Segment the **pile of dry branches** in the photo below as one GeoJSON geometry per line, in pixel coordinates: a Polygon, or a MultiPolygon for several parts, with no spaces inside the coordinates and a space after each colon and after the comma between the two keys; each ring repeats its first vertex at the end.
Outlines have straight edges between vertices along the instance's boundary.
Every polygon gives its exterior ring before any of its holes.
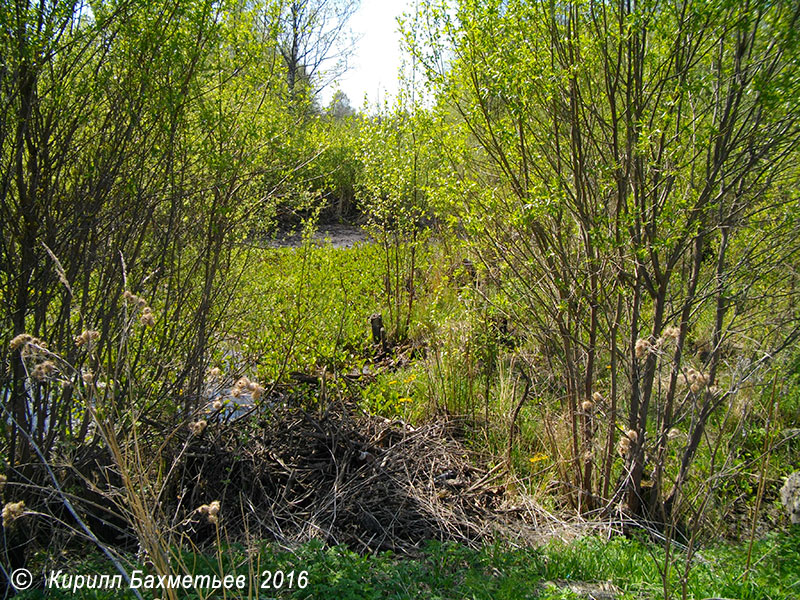
{"type": "MultiPolygon", "coordinates": [[[[416,428],[400,421],[367,416],[351,407],[332,405],[321,416],[295,408],[280,408],[244,434],[242,421],[216,426],[212,424],[192,441],[182,457],[171,497],[179,503],[168,512],[185,517],[201,506],[217,500],[222,504],[220,524],[232,538],[245,533],[291,545],[315,538],[334,544],[345,544],[360,552],[384,550],[412,553],[427,539],[450,540],[476,545],[501,534],[507,536],[536,528],[547,515],[531,502],[509,506],[502,467],[480,468],[481,461],[456,438],[457,421],[440,421],[416,428]]],[[[193,534],[201,538],[214,530],[197,517],[193,522],[193,534]]]]}

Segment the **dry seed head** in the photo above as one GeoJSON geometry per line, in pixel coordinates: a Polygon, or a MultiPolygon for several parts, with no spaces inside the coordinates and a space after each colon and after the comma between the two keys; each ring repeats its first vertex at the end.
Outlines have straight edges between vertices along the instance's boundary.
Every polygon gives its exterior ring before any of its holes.
{"type": "Polygon", "coordinates": [[[198,420],[200,421],[190,423],[189,426],[191,432],[195,435],[200,435],[204,431],[207,426],[207,421],[203,420],[198,420]]]}
{"type": "Polygon", "coordinates": [[[21,345],[20,350],[21,355],[26,358],[40,358],[48,355],[46,342],[40,339],[31,336],[24,345],[21,345]]]}
{"type": "Polygon", "coordinates": [[[74,339],[76,346],[81,347],[85,345],[89,345],[99,339],[100,335],[99,331],[89,330],[84,330],[80,335],[75,337],[74,339]]]}
{"type": "Polygon", "coordinates": [[[663,337],[669,339],[677,340],[680,334],[680,329],[675,326],[669,326],[663,330],[663,337]]]}
{"type": "Polygon", "coordinates": [[[51,377],[56,370],[56,366],[51,360],[46,360],[35,367],[32,373],[33,378],[39,381],[43,381],[51,377]]]}
{"type": "Polygon", "coordinates": [[[603,399],[602,394],[597,391],[593,393],[592,398],[595,403],[600,403],[603,399]]]}
{"type": "Polygon", "coordinates": [[[625,458],[630,450],[631,445],[630,440],[626,437],[622,437],[619,441],[617,447],[617,451],[621,457],[625,458]]]}
{"type": "Polygon", "coordinates": [[[237,381],[235,385],[239,388],[243,390],[248,388],[250,384],[250,380],[245,376],[243,376],[237,381]]]}
{"type": "Polygon", "coordinates": [[[92,371],[90,370],[86,370],[82,375],[82,379],[85,384],[89,385],[93,383],[94,381],[94,375],[92,371]]]}
{"type": "Polygon", "coordinates": [[[241,396],[241,388],[235,386],[230,392],[233,397],[237,398],[241,396]]]}
{"type": "Polygon", "coordinates": [[[215,525],[218,521],[218,516],[220,509],[220,501],[214,501],[211,503],[202,505],[195,510],[199,513],[206,515],[208,522],[215,525]]]}
{"type": "Polygon", "coordinates": [[[633,429],[629,429],[626,433],[627,438],[632,442],[636,442],[638,439],[638,433],[637,431],[633,429]]]}
{"type": "Polygon", "coordinates": [[[15,520],[19,518],[24,514],[25,508],[24,501],[20,501],[15,503],[9,503],[4,506],[2,513],[2,521],[4,526],[8,526],[15,520]]]}
{"type": "Polygon", "coordinates": [[[582,402],[581,407],[584,412],[589,412],[593,409],[594,405],[593,402],[587,400],[582,402]]]}
{"type": "Polygon", "coordinates": [[[14,351],[25,346],[29,343],[34,339],[31,335],[23,333],[14,337],[10,342],[10,347],[11,351],[14,351]]]}
{"type": "Polygon", "coordinates": [[[683,433],[678,429],[677,428],[673,428],[668,431],[667,436],[668,440],[674,440],[683,437],[683,433]]]}
{"type": "Polygon", "coordinates": [[[263,394],[264,388],[260,385],[256,384],[255,388],[252,390],[251,395],[254,400],[258,400],[261,396],[263,394]]]}
{"type": "Polygon", "coordinates": [[[652,347],[651,343],[645,339],[638,339],[635,345],[635,352],[637,359],[641,359],[645,357],[650,351],[652,347]]]}
{"type": "Polygon", "coordinates": [[[147,303],[145,299],[134,294],[126,290],[123,295],[125,299],[133,303],[140,309],[144,310],[148,309],[147,303]]]}
{"type": "Polygon", "coordinates": [[[221,409],[223,405],[221,401],[219,400],[217,400],[213,402],[212,406],[214,410],[219,410],[221,409]]]}
{"type": "Polygon", "coordinates": [[[4,474],[0,474],[0,493],[1,495],[6,484],[7,480],[6,476],[4,474]]]}
{"type": "Polygon", "coordinates": [[[221,374],[221,370],[217,367],[212,367],[209,372],[209,376],[213,379],[217,379],[219,378],[221,374]]]}
{"type": "Polygon", "coordinates": [[[692,378],[691,377],[692,383],[690,387],[692,392],[696,393],[702,390],[707,384],[709,379],[708,375],[703,374],[699,372],[695,371],[692,378]]]}
{"type": "Polygon", "coordinates": [[[145,309],[140,316],[140,323],[147,327],[153,327],[155,324],[154,316],[151,312],[149,307],[145,307],[145,309]]]}

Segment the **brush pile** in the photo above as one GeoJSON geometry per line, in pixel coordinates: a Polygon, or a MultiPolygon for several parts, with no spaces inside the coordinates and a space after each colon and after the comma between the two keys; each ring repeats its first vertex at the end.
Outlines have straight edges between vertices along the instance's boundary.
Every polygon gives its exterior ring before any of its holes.
{"type": "MultiPolygon", "coordinates": [[[[360,552],[387,550],[412,554],[427,540],[450,540],[472,545],[484,543],[498,534],[536,525],[535,511],[506,507],[505,486],[496,484],[503,474],[500,468],[482,469],[479,457],[473,456],[457,438],[458,422],[452,419],[414,428],[404,422],[365,415],[353,408],[332,404],[324,414],[311,414],[297,408],[279,408],[244,434],[242,421],[209,426],[198,436],[193,436],[180,459],[179,480],[174,483],[178,505],[170,508],[172,515],[191,515],[195,508],[219,500],[222,506],[220,524],[232,538],[244,533],[292,545],[316,538],[332,544],[345,544],[360,552]]],[[[192,532],[199,542],[214,531],[202,518],[192,520],[192,532]]]]}

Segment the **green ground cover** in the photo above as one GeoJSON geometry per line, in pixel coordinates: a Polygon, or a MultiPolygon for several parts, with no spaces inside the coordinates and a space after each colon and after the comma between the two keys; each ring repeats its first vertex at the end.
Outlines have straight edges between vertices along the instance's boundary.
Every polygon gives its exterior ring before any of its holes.
{"type": "MultiPolygon", "coordinates": [[[[455,544],[430,543],[417,558],[406,558],[387,553],[362,557],[342,547],[326,547],[318,542],[308,543],[289,553],[265,544],[247,551],[239,545],[224,548],[218,555],[182,555],[183,564],[190,565],[192,575],[244,574],[248,582],[244,590],[225,593],[183,590],[177,594],[181,598],[204,598],[389,599],[508,599],[575,600],[605,591],[620,599],[663,599],[665,550],[655,544],[635,539],[588,537],[570,542],[551,542],[536,549],[512,549],[502,544],[475,550],[455,544]],[[281,571],[285,580],[279,589],[267,584],[266,574],[281,571]],[[300,572],[307,571],[307,584],[301,590],[298,584],[300,572]],[[295,572],[293,587],[288,584],[291,572],[295,572]]],[[[696,555],[685,578],[686,599],[717,597],[745,600],[790,600],[800,595],[800,529],[772,533],[754,544],[751,568],[745,578],[747,546],[742,544],[718,544],[707,548],[696,555]]],[[[685,568],[682,551],[673,548],[669,579],[671,598],[682,598],[685,568]]],[[[46,597],[95,599],[123,597],[119,592],[49,590],[46,597]]],[[[100,559],[71,565],[65,572],[92,574],[109,572],[109,565],[100,559]]],[[[21,600],[45,597],[40,589],[18,595],[21,600]]],[[[161,597],[144,592],[144,597],[161,597]]]]}

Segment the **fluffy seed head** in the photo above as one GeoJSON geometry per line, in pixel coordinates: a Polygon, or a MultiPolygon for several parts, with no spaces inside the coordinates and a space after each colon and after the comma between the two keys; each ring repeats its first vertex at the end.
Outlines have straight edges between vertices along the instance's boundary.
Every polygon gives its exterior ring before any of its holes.
{"type": "Polygon", "coordinates": [[[698,382],[702,386],[704,386],[708,378],[705,375],[693,368],[689,368],[686,375],[689,382],[692,383],[698,382]]]}
{"type": "Polygon", "coordinates": [[[76,346],[81,347],[85,345],[89,346],[94,342],[99,339],[100,335],[99,331],[89,330],[85,330],[79,335],[74,338],[76,346]]]}
{"type": "Polygon", "coordinates": [[[189,426],[190,431],[195,435],[199,435],[204,431],[207,426],[207,421],[203,420],[198,420],[198,421],[190,423],[189,426]]]}
{"type": "Polygon", "coordinates": [[[24,514],[25,508],[24,501],[20,501],[15,503],[9,503],[4,506],[2,513],[2,521],[4,526],[8,526],[14,521],[19,518],[24,514]]]}
{"type": "Polygon", "coordinates": [[[632,442],[636,442],[638,439],[638,433],[637,431],[633,429],[629,429],[626,433],[627,438],[632,442]]]}
{"type": "Polygon", "coordinates": [[[707,384],[709,380],[708,375],[692,370],[691,371],[689,379],[692,382],[690,388],[692,392],[697,393],[703,389],[707,384]]]}
{"type": "Polygon", "coordinates": [[[93,383],[94,381],[94,375],[92,371],[90,370],[86,370],[82,375],[82,379],[85,384],[89,385],[93,383]]]}
{"type": "Polygon", "coordinates": [[[222,401],[218,400],[217,400],[213,402],[212,406],[214,410],[219,410],[221,409],[223,405],[222,401]]]}
{"type": "Polygon", "coordinates": [[[254,389],[252,389],[251,394],[251,395],[254,400],[258,400],[261,396],[263,393],[264,389],[261,385],[257,384],[256,384],[254,389]]]}
{"type": "Polygon", "coordinates": [[[249,386],[251,382],[250,381],[246,376],[243,376],[237,381],[235,385],[242,390],[248,389],[249,386]]]}
{"type": "Polygon", "coordinates": [[[218,367],[214,367],[209,370],[209,376],[213,379],[217,379],[221,376],[221,371],[218,367]]]}
{"type": "Polygon", "coordinates": [[[675,326],[669,326],[663,330],[663,337],[668,339],[677,340],[680,334],[680,329],[675,326]]]}
{"type": "Polygon", "coordinates": [[[6,476],[4,474],[0,474],[0,494],[1,494],[6,484],[7,480],[6,476]]]}
{"type": "Polygon", "coordinates": [[[597,391],[593,393],[592,398],[595,403],[600,403],[603,399],[602,394],[597,391]]]}
{"type": "Polygon", "coordinates": [[[673,428],[668,431],[667,438],[670,440],[674,440],[683,437],[683,433],[678,429],[677,428],[673,428]]]}
{"type": "Polygon", "coordinates": [[[145,307],[139,319],[141,324],[147,327],[154,327],[155,323],[154,317],[151,311],[150,307],[145,307]]]}
{"type": "Polygon", "coordinates": [[[50,377],[55,373],[56,369],[56,365],[50,360],[46,360],[35,367],[31,375],[35,379],[39,381],[44,381],[50,377]]]}
{"type": "Polygon", "coordinates": [[[652,347],[651,343],[645,339],[638,339],[635,345],[635,352],[637,359],[641,359],[645,357],[650,351],[652,347]]]}
{"type": "Polygon", "coordinates": [[[215,500],[209,504],[202,505],[196,509],[198,513],[206,515],[208,522],[215,525],[218,521],[218,517],[220,510],[221,506],[219,501],[215,500]]]}
{"type": "Polygon", "coordinates": [[[10,342],[10,347],[11,351],[14,351],[25,346],[33,340],[33,338],[31,335],[23,333],[14,337],[10,342]]]}
{"type": "Polygon", "coordinates": [[[593,409],[594,405],[594,403],[590,401],[587,400],[582,402],[581,407],[584,412],[589,412],[593,409]]]}

